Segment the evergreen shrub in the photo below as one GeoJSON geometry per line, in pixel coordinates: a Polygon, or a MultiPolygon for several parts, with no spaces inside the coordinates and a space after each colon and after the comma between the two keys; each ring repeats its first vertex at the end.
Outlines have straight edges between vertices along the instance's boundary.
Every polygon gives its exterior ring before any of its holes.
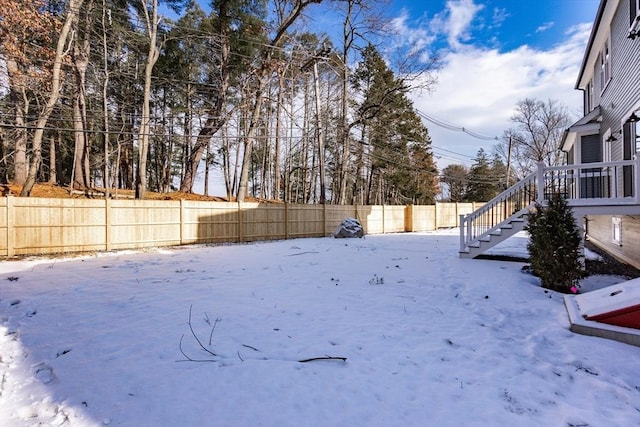
{"type": "Polygon", "coordinates": [[[577,225],[571,209],[566,200],[559,194],[553,194],[546,207],[536,203],[535,210],[529,213],[528,224],[525,229],[530,236],[527,248],[530,256],[531,268],[532,273],[541,279],[542,287],[564,293],[576,293],[579,287],[579,280],[585,276],[583,265],[581,261],[582,254],[581,245],[581,232],[577,225]]]}

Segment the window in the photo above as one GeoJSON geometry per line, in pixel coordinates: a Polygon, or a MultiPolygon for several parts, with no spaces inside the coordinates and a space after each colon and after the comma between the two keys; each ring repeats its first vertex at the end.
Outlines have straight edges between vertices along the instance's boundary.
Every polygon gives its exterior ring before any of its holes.
{"type": "Polygon", "coordinates": [[[594,93],[593,86],[593,80],[590,80],[587,85],[585,91],[585,110],[584,114],[586,114],[592,111],[595,105],[594,93]]]}
{"type": "Polygon", "coordinates": [[[611,69],[610,46],[610,39],[607,39],[603,49],[600,56],[600,64],[601,88],[603,92],[607,84],[611,78],[611,69]]]}
{"type": "MultiPolygon", "coordinates": [[[[603,197],[610,198],[615,192],[613,175],[615,174],[615,167],[602,167],[602,177],[603,197]]],[[[613,135],[610,129],[604,134],[604,138],[602,148],[602,162],[612,162],[612,148],[613,142],[617,140],[613,135]]]]}
{"type": "Polygon", "coordinates": [[[639,20],[640,20],[640,0],[629,0],[630,10],[630,26],[632,31],[637,29],[637,25],[639,20]]]}
{"type": "MultiPolygon", "coordinates": [[[[632,160],[636,152],[636,145],[635,122],[628,120],[622,125],[622,148],[623,160],[632,160]]],[[[634,195],[633,169],[633,165],[623,165],[623,197],[630,197],[634,195]]]]}
{"type": "Polygon", "coordinates": [[[614,243],[621,246],[622,244],[621,233],[622,229],[621,224],[621,218],[619,217],[612,217],[612,239],[613,243],[614,243]]]}
{"type": "Polygon", "coordinates": [[[639,136],[637,132],[637,122],[629,120],[624,123],[622,128],[623,138],[623,160],[629,160],[633,159],[636,153],[640,152],[640,148],[638,145],[639,136]]]}
{"type": "Polygon", "coordinates": [[[611,138],[612,134],[610,130],[604,134],[603,148],[602,157],[602,161],[605,162],[612,162],[611,158],[612,142],[615,140],[611,138]]]}

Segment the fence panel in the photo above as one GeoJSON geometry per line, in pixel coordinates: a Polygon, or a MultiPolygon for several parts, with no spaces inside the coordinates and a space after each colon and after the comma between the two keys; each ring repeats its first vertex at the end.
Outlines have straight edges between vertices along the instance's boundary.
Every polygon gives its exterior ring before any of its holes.
{"type": "Polygon", "coordinates": [[[357,207],[361,218],[361,224],[362,224],[366,234],[379,234],[384,233],[384,207],[376,205],[377,206],[367,206],[357,207]]]}
{"type": "Polygon", "coordinates": [[[269,204],[254,202],[256,203],[240,203],[240,215],[241,241],[271,240],[284,239],[286,236],[286,212],[284,204],[269,204]]]}
{"type": "Polygon", "coordinates": [[[432,231],[437,229],[436,220],[436,206],[415,206],[411,206],[413,212],[412,215],[412,231],[417,232],[428,231],[432,231]]]}
{"type": "Polygon", "coordinates": [[[436,203],[436,216],[437,220],[436,227],[439,228],[444,228],[455,227],[458,221],[458,203],[436,203]]]}
{"type": "Polygon", "coordinates": [[[287,211],[287,222],[288,226],[287,233],[287,238],[314,237],[323,237],[327,234],[325,228],[325,206],[321,205],[290,205],[286,205],[287,211]]]}
{"type": "Polygon", "coordinates": [[[57,252],[80,252],[106,249],[106,231],[105,200],[11,198],[12,218],[12,229],[7,231],[13,235],[8,239],[12,242],[13,247],[8,249],[11,255],[43,254],[57,252]]]}
{"type": "Polygon", "coordinates": [[[109,212],[110,226],[110,249],[141,248],[145,247],[179,245],[181,233],[181,206],[179,201],[133,200],[111,200],[109,212]]]}
{"type": "Polygon", "coordinates": [[[383,233],[396,233],[405,231],[405,218],[406,206],[387,206],[386,204],[383,208],[383,233]]]}
{"type": "Polygon", "coordinates": [[[240,238],[239,221],[239,204],[231,202],[219,202],[211,203],[199,201],[182,201],[182,244],[197,243],[215,243],[238,242],[240,238]]]}
{"type": "Polygon", "coordinates": [[[197,243],[216,243],[330,236],[345,218],[358,218],[367,234],[374,234],[409,231],[430,231],[444,227],[457,227],[460,213],[469,213],[478,206],[471,203],[448,204],[439,203],[435,206],[294,205],[282,204],[184,201],[55,199],[6,197],[0,199],[0,256],[28,255],[127,249],[197,243]]]}

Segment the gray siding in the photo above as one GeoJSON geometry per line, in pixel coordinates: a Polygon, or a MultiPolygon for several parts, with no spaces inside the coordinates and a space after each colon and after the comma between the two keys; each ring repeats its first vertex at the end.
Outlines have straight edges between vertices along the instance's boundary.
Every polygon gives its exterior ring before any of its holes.
{"type": "MultiPolygon", "coordinates": [[[[632,157],[629,150],[625,153],[623,149],[623,138],[620,131],[632,108],[637,108],[640,101],[640,37],[633,40],[627,38],[630,24],[630,13],[629,0],[623,0],[618,3],[617,10],[610,25],[610,38],[611,78],[603,89],[601,81],[600,59],[596,62],[592,80],[595,104],[600,106],[602,115],[601,130],[602,134],[609,129],[617,139],[611,146],[611,160],[617,161],[632,157]]],[[[640,269],[640,216],[621,216],[621,246],[613,241],[613,234],[612,216],[589,216],[587,229],[590,240],[615,257],[640,269]]],[[[594,157],[595,153],[587,140],[588,147],[583,147],[581,153],[584,162],[594,157]]],[[[631,194],[630,187],[625,192],[626,196],[631,194]]],[[[593,47],[601,50],[601,45],[593,47]]],[[[585,109],[587,104],[585,97],[585,109]]]]}
{"type": "MultiPolygon", "coordinates": [[[[600,103],[603,117],[602,126],[603,131],[610,128],[615,133],[621,129],[622,122],[640,99],[640,67],[640,39],[631,40],[627,37],[629,28],[630,12],[627,0],[619,3],[618,9],[611,24],[611,57],[612,77],[609,83],[601,94],[600,103]]],[[[612,160],[622,160],[622,138],[618,138],[614,146],[612,160]]],[[[599,87],[600,73],[599,68],[595,74],[594,83],[599,87]]],[[[600,94],[602,88],[596,88],[596,95],[600,94]]]]}

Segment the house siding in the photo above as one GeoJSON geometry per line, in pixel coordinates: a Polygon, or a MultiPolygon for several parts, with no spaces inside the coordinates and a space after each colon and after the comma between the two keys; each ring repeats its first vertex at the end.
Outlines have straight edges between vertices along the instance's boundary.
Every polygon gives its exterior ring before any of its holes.
{"type": "MultiPolygon", "coordinates": [[[[600,97],[599,103],[602,110],[602,131],[609,129],[618,137],[623,123],[633,108],[637,108],[640,97],[640,80],[638,70],[638,64],[640,64],[640,39],[633,40],[627,37],[629,28],[630,12],[628,5],[628,0],[620,2],[610,26],[611,54],[611,79],[603,90],[599,87],[596,92],[600,97]]],[[[612,149],[612,161],[622,160],[622,138],[618,138],[612,149]]],[[[600,77],[599,68],[596,73],[595,83],[599,85],[600,77]]]]}
{"type": "Polygon", "coordinates": [[[613,235],[612,216],[596,215],[588,217],[587,234],[588,240],[616,258],[639,269],[640,269],[640,230],[640,216],[630,216],[626,215],[620,216],[621,220],[621,246],[612,240],[613,235]]]}
{"type": "MultiPolygon", "coordinates": [[[[603,84],[601,65],[601,55],[604,47],[601,40],[600,45],[589,45],[590,51],[584,54],[597,54],[597,59],[592,70],[584,70],[590,77],[593,93],[593,105],[589,105],[589,100],[585,94],[585,110],[599,105],[601,113],[601,126],[600,143],[604,144],[603,135],[609,131],[617,139],[610,146],[610,161],[618,161],[631,158],[633,154],[624,144],[626,135],[621,134],[624,123],[632,111],[640,107],[640,75],[638,65],[640,61],[640,39],[633,40],[628,37],[631,14],[628,0],[622,0],[617,3],[617,8],[610,22],[603,20],[595,23],[600,26],[597,31],[609,33],[607,38],[610,44],[611,79],[603,84]]],[[[640,269],[640,216],[620,215],[620,244],[613,241],[613,223],[611,215],[588,215],[587,220],[587,235],[590,241],[620,260],[640,269]]],[[[587,162],[594,155],[592,141],[585,141],[587,146],[581,148],[582,161],[587,162]]],[[[633,191],[630,186],[623,191],[626,196],[632,196],[633,191]]],[[[626,180],[630,184],[630,179],[624,180],[620,175],[618,181],[620,188],[626,180]]],[[[603,0],[601,11],[607,2],[603,0]]]]}

